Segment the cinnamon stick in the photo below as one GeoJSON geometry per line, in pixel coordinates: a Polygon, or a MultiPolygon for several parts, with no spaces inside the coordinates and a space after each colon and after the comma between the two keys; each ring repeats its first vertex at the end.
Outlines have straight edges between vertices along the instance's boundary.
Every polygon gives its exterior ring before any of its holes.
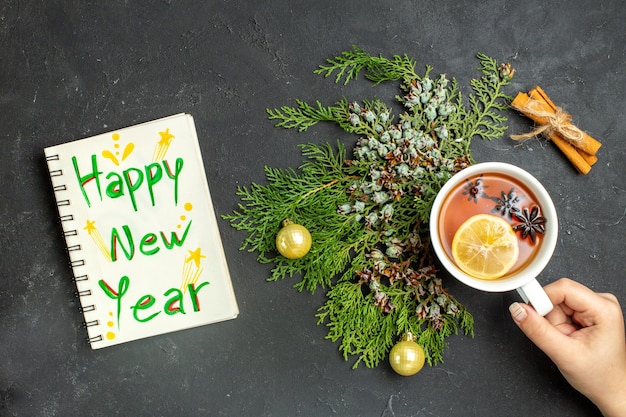
{"type": "Polygon", "coordinates": [[[544,91],[538,85],[527,94],[519,93],[510,105],[521,112],[541,126],[535,131],[525,135],[511,136],[515,139],[527,138],[541,133],[548,137],[562,152],[580,173],[587,174],[598,159],[595,154],[601,146],[601,143],[571,124],[571,116],[565,113],[552,102],[544,91]],[[556,122],[561,128],[564,124],[571,135],[567,140],[551,125],[556,122]],[[549,120],[552,115],[558,116],[558,120],[549,120]]]}
{"type": "Polygon", "coordinates": [[[598,157],[595,155],[591,155],[585,152],[579,150],[578,152],[589,165],[592,166],[598,161],[598,157]]]}
{"type": "MultiPolygon", "coordinates": [[[[583,139],[579,141],[573,142],[572,141],[572,145],[584,152],[591,155],[595,155],[601,146],[601,143],[583,131],[583,139]]],[[[543,100],[549,107],[554,114],[558,109],[558,108],[550,99],[540,86],[537,86],[530,90],[529,94],[530,98],[537,100],[543,100]]]]}
{"type": "Polygon", "coordinates": [[[591,165],[582,155],[579,151],[570,144],[554,133],[550,135],[550,140],[556,145],[572,164],[576,169],[580,173],[584,175],[588,173],[591,169],[591,165]]]}

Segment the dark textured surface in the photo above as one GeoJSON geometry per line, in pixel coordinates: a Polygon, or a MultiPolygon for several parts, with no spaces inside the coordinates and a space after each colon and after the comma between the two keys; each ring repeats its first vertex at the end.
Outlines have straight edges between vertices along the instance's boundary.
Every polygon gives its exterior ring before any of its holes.
{"type": "MultiPolygon", "coordinates": [[[[623,102],[626,95],[626,11],[622,1],[484,1],[478,2],[432,1],[269,2],[127,1],[0,1],[1,248],[0,325],[0,416],[296,416],[595,416],[596,408],[567,385],[553,365],[514,326],[506,309],[516,294],[487,294],[465,288],[450,279],[446,284],[475,316],[475,338],[451,336],[443,365],[425,369],[414,378],[397,377],[385,363],[375,369],[351,369],[313,317],[325,295],[298,293],[292,287],[295,279],[267,284],[268,267],[257,264],[253,254],[237,251],[244,236],[221,221],[220,226],[241,311],[237,320],[135,342],[94,352],[86,345],[43,157],[43,147],[183,111],[195,116],[209,181],[219,216],[236,208],[236,186],[263,181],[263,166],[298,166],[302,160],[296,144],[350,138],[331,126],[319,126],[303,134],[277,129],[266,119],[265,108],[292,105],[295,98],[332,103],[340,98],[361,99],[376,96],[392,102],[395,85],[373,88],[361,78],[345,87],[311,73],[319,64],[356,44],[374,54],[408,54],[422,64],[456,77],[465,90],[476,73],[476,51],[513,64],[517,71],[510,94],[541,84],[554,101],[574,115],[575,122],[603,142],[599,161],[588,176],[579,176],[553,146],[534,139],[518,147],[508,137],[494,142],[473,142],[476,160],[512,162],[536,174],[553,197],[560,217],[560,236],[554,258],[539,279],[543,283],[568,275],[600,291],[613,291],[626,303],[624,244],[626,198],[623,102]]],[[[527,119],[510,112],[509,132],[525,132],[533,126],[527,119]]]]}

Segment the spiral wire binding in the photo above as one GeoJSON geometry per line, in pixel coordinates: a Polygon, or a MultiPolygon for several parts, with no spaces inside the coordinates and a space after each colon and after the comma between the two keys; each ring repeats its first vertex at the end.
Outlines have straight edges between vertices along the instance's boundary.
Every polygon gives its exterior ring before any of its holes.
{"type": "Polygon", "coordinates": [[[84,306],[79,307],[79,311],[82,313],[94,311],[96,310],[95,305],[85,305],[87,306],[82,307],[84,306]]]}
{"type": "MultiPolygon", "coordinates": [[[[86,274],[77,275],[74,268],[83,267],[87,264],[84,259],[72,260],[72,256],[69,256],[69,252],[75,252],[83,250],[81,244],[69,245],[66,237],[71,237],[78,236],[78,230],[64,227],[70,225],[66,222],[72,222],[75,217],[71,214],[59,214],[59,218],[63,231],[63,236],[66,241],[66,250],[70,259],[69,265],[72,268],[73,276],[72,280],[74,283],[88,281],[90,277],[86,274]]],[[[75,297],[81,300],[81,306],[77,307],[81,314],[95,311],[96,308],[94,304],[82,306],[82,298],[88,296],[93,295],[91,289],[81,290],[76,290],[74,293],[75,297]]],[[[95,336],[88,336],[84,339],[90,344],[102,341],[104,337],[100,334],[95,336]]],[[[62,169],[50,169],[49,165],[49,174],[51,178],[64,176],[62,169]]],[[[81,322],[84,328],[99,326],[99,319],[81,322]]],[[[67,207],[71,205],[70,199],[56,199],[57,207],[67,207]]],[[[56,196],[57,192],[67,191],[67,184],[52,185],[56,196]]],[[[56,161],[60,161],[60,157],[57,153],[53,155],[46,155],[46,162],[56,161]]]]}

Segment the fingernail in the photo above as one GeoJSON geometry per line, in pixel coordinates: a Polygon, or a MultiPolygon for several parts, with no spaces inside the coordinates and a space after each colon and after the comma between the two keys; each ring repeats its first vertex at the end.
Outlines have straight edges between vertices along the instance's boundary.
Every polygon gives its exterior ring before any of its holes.
{"type": "Polygon", "coordinates": [[[522,322],[527,317],[527,313],[525,309],[521,305],[521,304],[517,302],[513,302],[509,307],[509,310],[513,319],[517,322],[522,322]]]}

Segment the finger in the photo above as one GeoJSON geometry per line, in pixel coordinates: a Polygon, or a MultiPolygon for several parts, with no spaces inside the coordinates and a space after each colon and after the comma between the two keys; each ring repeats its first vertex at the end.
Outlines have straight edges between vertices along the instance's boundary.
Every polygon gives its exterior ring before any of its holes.
{"type": "Polygon", "coordinates": [[[572,315],[573,311],[563,304],[554,306],[553,310],[544,317],[558,330],[562,333],[569,336],[574,332],[582,327],[580,323],[577,323],[572,315]]]}
{"type": "Polygon", "coordinates": [[[568,278],[563,278],[545,286],[544,288],[548,296],[554,305],[562,304],[572,310],[579,312],[584,312],[588,311],[594,314],[600,311],[601,307],[599,301],[604,302],[604,298],[585,286],[568,278]]]}
{"type": "Polygon", "coordinates": [[[554,326],[558,331],[567,336],[569,336],[573,333],[581,329],[583,327],[578,324],[569,320],[565,322],[558,324],[554,325],[554,326]]]}
{"type": "Polygon", "coordinates": [[[544,316],[551,324],[556,325],[569,321],[572,313],[571,309],[566,306],[562,304],[557,304],[559,305],[554,305],[554,307],[549,313],[544,316]]]}
{"type": "Polygon", "coordinates": [[[615,303],[619,305],[619,302],[617,298],[614,294],[610,293],[598,293],[596,294],[600,296],[611,302],[615,303]]]}

